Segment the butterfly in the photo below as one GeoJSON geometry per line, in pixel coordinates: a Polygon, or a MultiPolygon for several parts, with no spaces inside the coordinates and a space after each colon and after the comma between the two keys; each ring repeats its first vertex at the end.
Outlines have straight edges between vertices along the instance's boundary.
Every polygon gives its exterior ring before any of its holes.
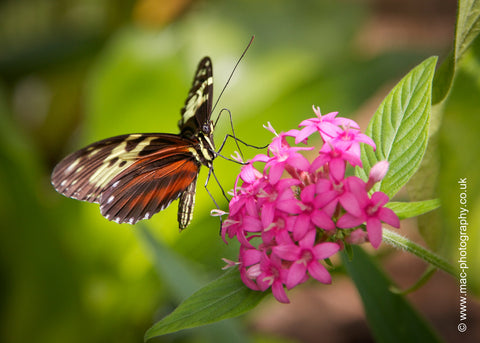
{"type": "Polygon", "coordinates": [[[57,192],[71,198],[99,204],[101,213],[106,219],[119,223],[135,224],[138,220],[149,219],[156,213],[168,207],[172,201],[179,199],[178,208],[178,220],[180,231],[188,226],[192,218],[194,206],[197,178],[202,164],[211,170],[213,161],[216,156],[213,134],[214,125],[210,118],[212,110],[213,82],[212,63],[210,57],[204,57],[199,63],[187,98],[181,112],[181,118],[178,124],[180,130],[180,134],[153,133],[127,134],[105,139],[91,144],[67,156],[56,165],[51,176],[51,182],[57,192]]]}

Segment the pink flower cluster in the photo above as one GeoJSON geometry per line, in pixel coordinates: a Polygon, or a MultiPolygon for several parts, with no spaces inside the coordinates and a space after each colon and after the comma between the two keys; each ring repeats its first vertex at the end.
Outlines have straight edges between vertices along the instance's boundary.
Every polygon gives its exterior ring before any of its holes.
{"type": "Polygon", "coordinates": [[[300,123],[301,129],[277,134],[269,124],[267,128],[275,134],[266,154],[257,155],[243,167],[235,185],[234,195],[229,204],[229,214],[222,226],[222,237],[236,238],[240,243],[239,262],[234,264],[239,266],[242,280],[251,289],[264,291],[271,287],[273,295],[282,303],[289,303],[285,288],[290,289],[306,281],[310,276],[325,284],[331,283],[331,276],[321,261],[327,259],[349,244],[358,244],[368,241],[377,249],[382,239],[382,221],[398,228],[399,220],[393,211],[383,206],[390,200],[383,192],[375,192],[371,196],[367,193],[375,183],[383,179],[388,169],[388,161],[380,162],[372,168],[367,183],[358,177],[345,175],[346,165],[363,167],[360,156],[360,142],[375,147],[373,140],[360,132],[358,124],[354,120],[338,117],[336,111],[322,116],[319,108],[313,108],[317,118],[308,119],[300,123]],[[321,135],[323,144],[314,160],[310,162],[301,152],[310,151],[315,147],[294,146],[288,142],[294,140],[295,145],[306,143],[309,136],[317,132],[321,135]],[[264,163],[262,171],[257,170],[253,164],[264,163]]]}

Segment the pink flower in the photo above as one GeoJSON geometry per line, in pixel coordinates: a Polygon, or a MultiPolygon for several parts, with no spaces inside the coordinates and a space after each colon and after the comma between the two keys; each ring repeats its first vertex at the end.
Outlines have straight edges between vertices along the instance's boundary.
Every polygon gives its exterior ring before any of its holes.
{"type": "Polygon", "coordinates": [[[330,174],[335,180],[340,180],[344,178],[345,174],[345,163],[348,162],[353,166],[363,166],[360,158],[346,149],[346,146],[343,147],[331,145],[329,141],[328,144],[324,144],[320,150],[320,154],[312,163],[310,169],[311,172],[315,172],[319,168],[324,166],[328,163],[330,174]]]}
{"type": "Polygon", "coordinates": [[[284,287],[284,281],[286,277],[287,269],[282,268],[281,260],[277,256],[273,255],[268,256],[265,254],[263,254],[260,263],[260,273],[257,278],[256,282],[260,290],[264,291],[271,287],[272,289],[272,293],[277,300],[282,303],[289,303],[289,300],[286,294],[284,287]]]}
{"type": "Polygon", "coordinates": [[[360,158],[360,143],[364,143],[372,146],[375,151],[376,146],[372,139],[366,135],[361,133],[358,129],[346,128],[342,131],[330,141],[333,145],[337,146],[341,146],[344,150],[360,158]]]}
{"type": "Polygon", "coordinates": [[[268,227],[273,222],[276,210],[291,214],[295,214],[300,212],[299,202],[296,197],[291,187],[300,184],[300,181],[295,179],[282,179],[274,185],[268,185],[260,191],[257,196],[261,213],[261,220],[264,227],[268,227]]]}
{"type": "Polygon", "coordinates": [[[307,272],[314,278],[323,283],[327,284],[331,283],[331,277],[327,270],[319,261],[327,258],[333,255],[341,249],[337,243],[329,242],[315,244],[316,232],[310,230],[305,236],[296,246],[287,236],[283,235],[283,238],[276,247],[273,248],[273,253],[284,260],[293,262],[288,271],[285,282],[288,289],[292,288],[308,279],[307,272]]]}
{"type": "Polygon", "coordinates": [[[342,131],[341,126],[355,128],[359,128],[358,124],[352,120],[345,118],[336,118],[339,112],[332,112],[322,116],[319,107],[315,108],[315,106],[313,106],[314,113],[317,115],[317,118],[308,119],[301,122],[298,126],[304,126],[296,136],[295,143],[297,144],[301,142],[306,140],[311,134],[318,131],[324,141],[328,140],[333,137],[335,137],[342,131]]]}
{"type": "Polygon", "coordinates": [[[259,290],[259,288],[255,282],[255,280],[260,274],[260,261],[262,256],[262,252],[254,248],[250,248],[241,244],[239,255],[240,275],[243,282],[246,286],[254,290],[259,290]]]}
{"type": "MultiPolygon", "coordinates": [[[[376,192],[370,198],[367,191],[385,176],[388,166],[387,162],[380,162],[371,169],[368,182],[354,176],[345,177],[347,162],[353,166],[362,166],[360,155],[360,142],[376,147],[371,139],[359,131],[356,123],[349,119],[337,117],[337,111],[322,116],[319,108],[313,108],[317,118],[305,120],[300,125],[303,129],[277,134],[270,123],[265,127],[275,135],[266,154],[260,154],[243,166],[236,180],[232,199],[229,204],[228,218],[223,222],[221,233],[223,238],[236,238],[240,244],[239,262],[227,261],[227,267],[238,266],[242,280],[250,289],[264,291],[271,288],[273,295],[279,302],[289,303],[286,291],[306,281],[310,276],[322,283],[331,283],[331,275],[321,262],[344,248],[345,244],[361,244],[368,239],[375,248],[379,246],[382,236],[381,221],[399,227],[399,221],[394,212],[383,206],[390,200],[383,192],[376,192]],[[318,131],[324,142],[317,158],[311,163],[300,153],[314,148],[291,146],[286,138],[294,137],[296,143],[307,143],[309,135],[318,131]],[[253,163],[264,163],[263,169],[256,169],[253,163]],[[356,228],[340,233],[339,229],[356,228]]],[[[216,216],[226,212],[215,211],[216,216]]]]}
{"type": "Polygon", "coordinates": [[[310,165],[309,161],[297,151],[304,150],[310,150],[314,148],[291,147],[285,139],[285,134],[281,134],[277,137],[275,137],[269,147],[269,152],[274,155],[266,162],[265,170],[269,169],[269,178],[271,183],[274,184],[280,179],[286,167],[290,166],[295,169],[305,171],[309,169],[310,165]]]}
{"type": "Polygon", "coordinates": [[[327,212],[332,216],[339,202],[345,210],[355,216],[361,216],[361,211],[359,203],[355,195],[365,190],[365,182],[359,178],[354,176],[351,176],[341,181],[336,181],[331,178],[327,179],[318,179],[316,185],[316,190],[319,200],[317,204],[321,207],[325,207],[327,212]]]}
{"type": "Polygon", "coordinates": [[[316,204],[321,201],[320,197],[315,197],[315,191],[316,185],[312,184],[307,186],[302,190],[300,195],[301,203],[300,202],[301,213],[297,216],[295,224],[293,228],[293,235],[295,240],[301,239],[306,235],[308,231],[318,227],[327,230],[335,230],[335,224],[331,218],[321,209],[316,204]]]}
{"type": "Polygon", "coordinates": [[[234,218],[229,217],[223,222],[221,231],[222,239],[226,242],[225,236],[228,235],[229,239],[230,238],[236,237],[241,244],[245,245],[250,246],[250,245],[246,237],[247,232],[260,232],[262,228],[261,221],[258,217],[255,217],[244,214],[242,214],[234,218]]]}
{"type": "Polygon", "coordinates": [[[229,216],[222,224],[221,232],[222,238],[226,243],[226,234],[230,238],[237,237],[240,243],[245,245],[250,246],[246,236],[247,232],[260,232],[262,228],[261,220],[257,212],[253,198],[249,201],[248,196],[237,195],[233,197],[229,204],[230,212],[229,216]]]}
{"type": "Polygon", "coordinates": [[[382,221],[394,227],[399,228],[400,224],[398,217],[391,209],[383,207],[389,200],[388,196],[382,192],[375,192],[370,199],[366,193],[358,193],[357,198],[362,209],[362,214],[358,217],[353,216],[349,213],[344,214],[337,222],[337,227],[342,228],[349,228],[356,227],[364,223],[366,223],[368,238],[373,247],[377,249],[380,244],[382,239],[382,228],[381,223],[382,221]]]}
{"type": "Polygon", "coordinates": [[[272,244],[275,240],[282,232],[287,231],[287,229],[293,227],[296,220],[296,216],[290,215],[282,211],[278,211],[275,215],[273,221],[267,226],[263,230],[261,234],[262,239],[265,244],[272,244]]]}

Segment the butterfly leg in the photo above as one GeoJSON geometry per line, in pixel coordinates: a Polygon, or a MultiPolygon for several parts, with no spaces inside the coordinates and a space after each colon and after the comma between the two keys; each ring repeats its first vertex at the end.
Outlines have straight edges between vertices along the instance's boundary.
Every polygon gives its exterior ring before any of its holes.
{"type": "Polygon", "coordinates": [[[264,146],[257,146],[249,144],[238,138],[230,134],[226,134],[222,143],[220,147],[217,152],[217,154],[220,153],[226,143],[227,139],[230,138],[234,139],[237,142],[239,142],[248,147],[261,150],[262,149],[266,149],[268,146],[268,144],[264,146]]]}
{"type": "Polygon", "coordinates": [[[223,111],[224,111],[228,112],[229,116],[230,126],[231,126],[232,134],[227,134],[224,139],[220,147],[217,152],[220,153],[226,143],[226,142],[229,137],[234,139],[236,144],[239,151],[243,158],[243,156],[240,147],[238,143],[239,142],[248,147],[254,148],[257,149],[264,149],[269,146],[268,145],[262,146],[257,146],[249,144],[238,138],[237,137],[235,133],[232,116],[230,110],[229,110],[225,108],[220,111],[219,116],[219,118],[223,111]]]}
{"type": "MultiPolygon", "coordinates": [[[[213,175],[216,181],[220,188],[225,199],[226,199],[228,203],[230,200],[227,196],[216,175],[213,169],[213,167],[212,166],[209,170],[204,187],[212,200],[216,207],[216,208],[220,210],[220,207],[211,193],[208,188],[208,185],[211,175],[213,175]]],[[[220,224],[220,229],[221,231],[222,223],[222,218],[223,217],[219,216],[220,224]]]]}

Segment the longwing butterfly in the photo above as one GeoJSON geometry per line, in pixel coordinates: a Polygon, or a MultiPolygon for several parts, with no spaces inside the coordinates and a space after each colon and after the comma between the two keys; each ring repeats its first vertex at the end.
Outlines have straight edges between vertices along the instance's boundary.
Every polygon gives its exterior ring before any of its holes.
{"type": "Polygon", "coordinates": [[[213,84],[212,63],[209,57],[204,57],[200,62],[196,71],[193,82],[184,106],[181,110],[181,118],[178,124],[180,130],[180,134],[156,133],[122,135],[102,140],[89,145],[80,150],[69,155],[56,165],[51,176],[52,185],[60,193],[71,198],[100,204],[101,213],[106,219],[121,223],[135,224],[138,220],[149,219],[153,215],[169,206],[172,201],[179,198],[178,213],[179,226],[181,230],[188,226],[192,218],[197,178],[201,165],[212,168],[212,162],[216,156],[213,138],[213,123],[210,119],[212,108],[213,84]]]}

